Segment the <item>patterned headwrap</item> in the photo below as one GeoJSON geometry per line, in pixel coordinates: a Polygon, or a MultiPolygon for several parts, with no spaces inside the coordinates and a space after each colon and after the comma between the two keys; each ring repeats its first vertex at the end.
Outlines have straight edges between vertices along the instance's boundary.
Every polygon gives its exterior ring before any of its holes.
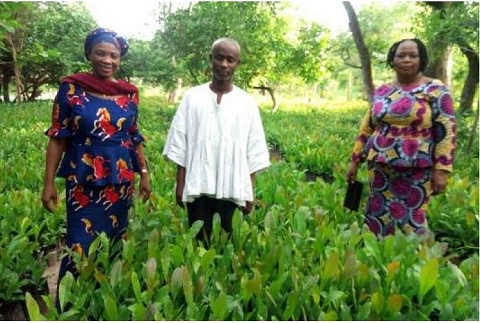
{"type": "Polygon", "coordinates": [[[112,30],[105,28],[98,28],[89,33],[89,34],[86,38],[85,42],[84,47],[85,56],[88,61],[88,57],[91,51],[96,44],[103,42],[111,43],[120,50],[121,56],[124,56],[127,52],[129,47],[128,43],[126,39],[118,35],[112,30]]]}

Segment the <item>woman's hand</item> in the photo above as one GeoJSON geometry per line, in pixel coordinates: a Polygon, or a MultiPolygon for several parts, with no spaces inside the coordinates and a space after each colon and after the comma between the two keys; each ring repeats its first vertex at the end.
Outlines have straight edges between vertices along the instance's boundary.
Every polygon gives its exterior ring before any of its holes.
{"type": "Polygon", "coordinates": [[[54,184],[45,184],[44,188],[43,189],[41,198],[43,207],[48,211],[52,213],[56,208],[58,204],[58,196],[56,188],[54,184]]]}
{"type": "Polygon", "coordinates": [[[432,173],[431,179],[432,195],[436,195],[445,192],[447,184],[448,176],[449,172],[442,170],[433,170],[432,173]]]}
{"type": "Polygon", "coordinates": [[[151,193],[151,189],[149,181],[149,178],[147,173],[145,173],[141,175],[141,176],[139,188],[139,196],[141,197],[143,202],[146,202],[150,197],[151,193]]]}
{"type": "Polygon", "coordinates": [[[355,182],[358,168],[358,164],[355,162],[351,162],[350,165],[349,169],[347,172],[347,178],[346,178],[348,183],[351,184],[355,182]]]}

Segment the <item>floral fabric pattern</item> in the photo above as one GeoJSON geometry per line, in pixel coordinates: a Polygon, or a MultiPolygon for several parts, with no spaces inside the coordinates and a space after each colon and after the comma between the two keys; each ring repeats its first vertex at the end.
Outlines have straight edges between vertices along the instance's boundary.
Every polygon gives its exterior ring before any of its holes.
{"type": "Polygon", "coordinates": [[[426,207],[432,193],[431,184],[431,175],[433,170],[452,171],[456,142],[456,125],[452,98],[446,86],[438,80],[432,80],[426,83],[409,87],[397,87],[390,84],[384,84],[376,89],[373,96],[371,107],[364,116],[350,160],[358,162],[368,161],[370,191],[366,206],[365,221],[371,231],[378,235],[388,235],[395,233],[395,228],[399,228],[405,233],[414,233],[422,234],[427,232],[426,207]]]}
{"type": "Polygon", "coordinates": [[[402,88],[387,84],[381,86],[375,90],[372,102],[372,107],[365,115],[354,148],[351,159],[362,162],[366,160],[402,167],[431,167],[451,172],[454,158],[456,142],[456,127],[452,97],[444,84],[436,79],[427,83],[410,88],[402,88]]]}
{"type": "Polygon", "coordinates": [[[394,234],[397,227],[406,234],[414,233],[421,234],[426,234],[428,231],[426,215],[427,204],[432,192],[430,181],[431,168],[399,168],[388,166],[387,164],[369,163],[370,195],[368,198],[366,209],[365,222],[371,231],[377,235],[382,236],[394,234]]]}

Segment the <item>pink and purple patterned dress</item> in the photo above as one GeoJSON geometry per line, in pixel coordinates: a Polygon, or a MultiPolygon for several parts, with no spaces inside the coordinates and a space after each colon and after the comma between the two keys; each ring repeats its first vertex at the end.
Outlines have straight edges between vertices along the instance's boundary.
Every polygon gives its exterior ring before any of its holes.
{"type": "Polygon", "coordinates": [[[426,208],[432,193],[430,181],[433,170],[452,171],[456,142],[456,125],[452,98],[446,86],[440,80],[432,80],[426,83],[406,88],[397,87],[390,84],[382,85],[375,90],[370,109],[365,115],[354,147],[351,160],[361,162],[366,161],[368,165],[370,192],[366,207],[365,222],[373,233],[383,236],[395,233],[396,226],[407,234],[413,232],[420,234],[427,232],[426,208]]]}

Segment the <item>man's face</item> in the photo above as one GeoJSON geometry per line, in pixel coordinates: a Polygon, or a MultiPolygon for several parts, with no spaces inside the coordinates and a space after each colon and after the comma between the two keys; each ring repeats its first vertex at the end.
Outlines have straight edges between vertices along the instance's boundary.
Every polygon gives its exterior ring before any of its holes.
{"type": "Polygon", "coordinates": [[[233,44],[227,41],[219,43],[217,46],[215,46],[210,56],[212,64],[213,79],[224,82],[231,82],[233,78],[234,73],[240,61],[238,48],[233,44]]]}

